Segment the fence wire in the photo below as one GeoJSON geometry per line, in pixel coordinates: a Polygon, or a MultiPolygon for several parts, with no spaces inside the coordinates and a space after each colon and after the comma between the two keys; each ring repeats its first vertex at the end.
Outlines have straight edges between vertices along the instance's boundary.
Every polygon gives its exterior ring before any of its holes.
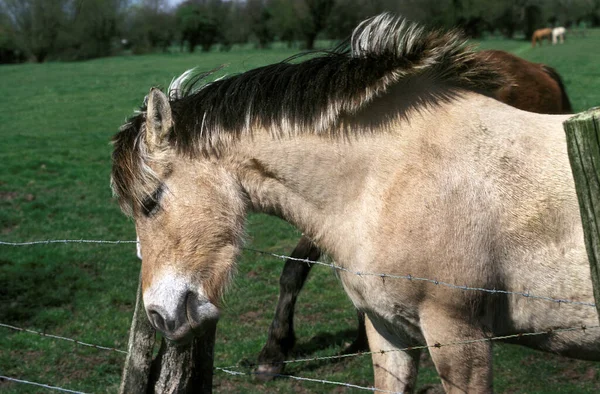
{"type": "Polygon", "coordinates": [[[258,375],[263,375],[286,378],[297,380],[315,382],[376,392],[393,393],[397,393],[390,391],[377,389],[373,387],[365,387],[347,383],[289,375],[251,371],[250,368],[254,368],[260,365],[278,365],[305,362],[328,361],[351,357],[379,354],[383,354],[402,351],[408,351],[430,349],[436,349],[453,346],[461,346],[476,343],[497,341],[511,339],[515,339],[532,336],[559,334],[560,333],[579,331],[585,332],[590,329],[599,329],[600,325],[593,326],[581,326],[565,328],[549,329],[541,331],[515,334],[501,336],[482,338],[444,343],[436,343],[432,345],[423,345],[407,347],[399,349],[393,349],[345,354],[288,360],[275,363],[268,363],[236,365],[225,367],[216,367],[213,369],[233,375],[247,376],[258,375]],[[240,368],[246,369],[246,372],[239,371],[240,368]]]}
{"type": "Polygon", "coordinates": [[[78,244],[76,243],[85,244],[137,244],[137,241],[123,240],[116,240],[112,241],[108,240],[100,240],[78,239],[65,239],[63,240],[47,240],[24,242],[10,242],[0,241],[0,245],[11,246],[28,246],[37,245],[60,244],[78,244]]]}
{"type": "Polygon", "coordinates": [[[61,336],[50,334],[43,332],[27,329],[22,328],[11,325],[0,323],[0,327],[22,332],[34,334],[47,338],[57,339],[70,342],[79,345],[104,350],[121,353],[126,354],[129,352],[112,347],[108,347],[87,343],[79,340],[61,336]]]}
{"type": "MultiPolygon", "coordinates": [[[[399,279],[424,282],[464,291],[477,291],[495,294],[513,295],[563,304],[570,304],[595,307],[594,303],[584,302],[536,295],[528,292],[514,292],[506,290],[490,289],[457,285],[438,280],[407,275],[395,275],[379,273],[352,271],[336,264],[297,258],[249,248],[243,250],[270,256],[278,259],[294,261],[299,263],[319,265],[360,276],[380,277],[384,284],[386,279],[399,279]]],[[[345,358],[402,351],[406,351],[464,345],[481,342],[488,342],[540,335],[549,335],[567,332],[580,331],[586,332],[587,330],[600,328],[600,326],[576,326],[578,327],[548,329],[541,331],[459,341],[441,344],[412,346],[400,349],[387,349],[354,353],[287,360],[272,364],[288,364],[306,362],[328,361],[345,358]]],[[[22,242],[10,242],[0,241],[0,245],[9,246],[24,246],[58,244],[138,244],[138,241],[118,240],[65,239],[61,240],[49,240],[22,242]]],[[[0,323],[0,327],[37,335],[48,338],[67,341],[78,345],[125,354],[129,353],[123,350],[84,342],[74,339],[0,323]]],[[[308,381],[376,392],[393,393],[389,391],[342,382],[280,374],[274,374],[272,376],[303,381],[308,381]]],[[[248,375],[265,374],[247,370],[264,364],[247,364],[225,367],[217,367],[213,369],[232,375],[248,375]],[[244,372],[237,370],[241,368],[246,370],[244,372]]],[[[81,392],[48,385],[0,375],[0,379],[71,393],[86,394],[81,392]]]]}
{"type": "Polygon", "coordinates": [[[373,351],[368,351],[327,356],[320,356],[308,358],[302,358],[270,363],[248,363],[240,364],[219,368],[224,369],[237,369],[242,368],[246,369],[253,368],[263,365],[278,365],[307,362],[328,361],[345,358],[379,354],[383,354],[403,351],[407,351],[431,349],[438,349],[443,347],[458,346],[484,342],[492,342],[510,339],[516,339],[525,337],[557,334],[561,333],[581,331],[585,333],[587,330],[600,328],[600,325],[588,326],[583,325],[574,327],[549,329],[540,331],[521,333],[499,336],[480,338],[444,343],[436,343],[432,345],[421,345],[406,347],[398,349],[384,349],[373,351]]]}
{"type": "Polygon", "coordinates": [[[336,270],[345,272],[360,276],[368,276],[381,278],[384,283],[387,278],[396,279],[401,279],[405,280],[427,282],[435,285],[442,286],[465,291],[476,291],[497,294],[514,295],[532,299],[536,299],[553,302],[560,304],[571,304],[591,307],[595,307],[596,303],[591,303],[536,295],[528,292],[515,292],[506,290],[479,288],[481,287],[471,287],[464,285],[458,285],[438,280],[419,277],[411,275],[394,275],[382,273],[377,273],[353,271],[333,263],[328,263],[306,259],[301,259],[258,250],[249,248],[244,248],[245,250],[274,257],[280,259],[294,261],[307,264],[314,264],[328,267],[336,270]]]}
{"type": "MultiPolygon", "coordinates": [[[[273,363],[255,363],[240,365],[239,364],[221,368],[229,369],[238,368],[252,368],[261,365],[275,365],[308,362],[323,361],[353,357],[402,351],[420,350],[462,345],[481,342],[490,342],[509,339],[516,339],[529,336],[548,335],[556,334],[566,332],[581,331],[585,333],[587,330],[600,328],[600,325],[588,326],[583,325],[574,327],[562,328],[552,328],[540,331],[489,337],[460,341],[445,343],[436,343],[432,345],[421,345],[395,349],[371,351],[367,351],[327,356],[319,356],[308,358],[302,358],[289,360],[273,363]]],[[[67,341],[72,343],[97,349],[115,352],[123,354],[129,354],[125,350],[82,342],[76,339],[60,336],[0,323],[0,327],[11,329],[17,331],[38,335],[47,338],[62,340],[67,341]]]]}
{"type": "MultiPolygon", "coordinates": [[[[559,334],[560,333],[580,331],[587,332],[587,330],[600,328],[600,325],[588,326],[583,325],[574,327],[562,328],[552,328],[540,331],[514,334],[501,336],[489,337],[442,343],[437,343],[430,345],[421,345],[408,347],[397,349],[384,349],[373,351],[366,351],[362,352],[305,358],[300,358],[274,363],[245,363],[242,365],[238,364],[225,367],[214,367],[214,370],[223,372],[233,375],[247,376],[256,375],[265,375],[265,373],[251,370],[261,365],[274,365],[328,361],[379,354],[383,354],[402,351],[437,349],[444,347],[468,345],[473,343],[490,342],[534,336],[559,334]],[[241,372],[239,369],[245,369],[241,372]]],[[[98,349],[112,351],[124,354],[129,353],[123,350],[86,343],[73,339],[22,328],[0,323],[0,327],[4,327],[18,331],[34,334],[53,339],[65,340],[75,344],[87,346],[98,349]]],[[[371,387],[360,386],[349,383],[319,379],[280,374],[267,374],[276,377],[286,378],[303,381],[308,381],[370,391],[389,393],[390,391],[381,390],[371,387]]],[[[50,389],[75,393],[80,393],[80,392],[18,379],[0,376],[0,377],[20,383],[31,384],[50,389]]]]}
{"type": "Polygon", "coordinates": [[[64,392],[78,394],[86,394],[86,393],[79,391],[71,390],[55,386],[48,385],[40,383],[33,382],[21,379],[18,379],[6,376],[0,375],[0,380],[12,381],[12,382],[24,384],[33,385],[39,387],[41,387],[52,390],[64,392]]]}
{"type": "MultiPolygon", "coordinates": [[[[324,361],[377,354],[382,354],[401,351],[421,350],[435,348],[464,345],[473,343],[484,342],[490,342],[509,339],[516,339],[529,336],[548,335],[556,334],[566,332],[581,331],[585,333],[587,330],[600,328],[600,325],[588,326],[583,325],[574,327],[562,328],[551,328],[541,331],[520,333],[501,336],[496,336],[444,343],[436,343],[432,345],[419,345],[396,349],[369,351],[326,356],[319,356],[308,358],[302,358],[289,360],[273,363],[245,363],[242,365],[238,364],[225,367],[220,367],[216,369],[253,368],[262,365],[275,365],[308,362],[324,361]]],[[[17,331],[38,335],[47,338],[62,340],[67,341],[72,343],[97,349],[115,352],[123,354],[129,354],[125,350],[82,342],[76,339],[60,336],[0,323],[0,327],[11,329],[17,331]]]]}
{"type": "MultiPolygon", "coordinates": [[[[485,292],[491,294],[497,294],[512,295],[562,304],[570,304],[591,307],[596,307],[595,303],[586,302],[538,295],[527,292],[519,292],[497,289],[489,289],[478,287],[472,287],[465,285],[458,285],[434,279],[420,277],[411,275],[395,275],[383,273],[378,273],[353,271],[333,263],[328,263],[306,259],[292,258],[294,257],[248,248],[243,248],[244,250],[269,256],[284,260],[288,260],[308,264],[314,264],[328,267],[337,270],[360,276],[380,277],[385,284],[385,279],[399,279],[424,282],[459,290],[485,292]]],[[[10,242],[0,241],[0,245],[11,246],[26,246],[46,244],[73,244],[77,243],[100,244],[137,244],[139,241],[125,240],[106,241],[104,240],[64,239],[66,240],[48,240],[24,242],[10,242]]]]}
{"type": "Polygon", "coordinates": [[[313,378],[309,378],[291,375],[279,374],[267,374],[255,372],[246,372],[236,371],[229,369],[218,367],[214,369],[228,374],[236,376],[268,375],[274,377],[286,378],[294,380],[314,382],[318,383],[335,385],[343,387],[358,389],[367,391],[398,394],[404,394],[400,392],[379,389],[373,387],[369,387],[356,385],[348,383],[313,378]]]}

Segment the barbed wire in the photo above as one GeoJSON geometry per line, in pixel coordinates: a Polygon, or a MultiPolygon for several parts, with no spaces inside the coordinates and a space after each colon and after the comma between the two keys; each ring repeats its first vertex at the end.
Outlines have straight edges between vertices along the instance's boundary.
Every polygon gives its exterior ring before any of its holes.
{"type": "MultiPolygon", "coordinates": [[[[306,259],[302,259],[259,250],[251,248],[242,248],[244,250],[271,256],[280,259],[293,261],[301,263],[319,265],[360,276],[380,277],[384,283],[386,279],[401,279],[405,280],[425,282],[440,286],[466,291],[474,291],[485,292],[491,294],[499,294],[520,296],[525,298],[541,300],[562,304],[568,304],[585,306],[590,307],[596,307],[595,303],[571,300],[533,294],[526,292],[519,292],[497,289],[489,289],[478,287],[474,287],[463,285],[458,285],[434,279],[420,277],[411,275],[395,275],[383,273],[378,273],[353,271],[333,263],[328,263],[306,259]]],[[[103,240],[66,239],[64,240],[50,240],[23,242],[10,242],[0,241],[0,245],[11,246],[27,246],[34,245],[63,243],[61,244],[78,243],[101,244],[138,244],[138,241],[124,240],[107,241],[103,240]]]]}
{"type": "Polygon", "coordinates": [[[11,246],[26,246],[46,244],[68,244],[79,243],[102,244],[134,244],[138,243],[137,241],[121,240],[109,241],[111,240],[101,240],[79,239],[66,239],[62,240],[47,240],[24,242],[10,242],[0,241],[0,245],[11,246]]]}
{"type": "Polygon", "coordinates": [[[55,335],[29,329],[22,328],[11,325],[0,323],[0,327],[11,329],[17,331],[29,333],[38,335],[44,337],[53,339],[57,339],[74,343],[77,345],[81,345],[98,349],[121,353],[124,354],[128,354],[128,352],[123,350],[117,349],[113,347],[109,347],[87,343],[76,339],[55,335]]]}
{"type": "MultiPolygon", "coordinates": [[[[242,365],[238,364],[220,368],[230,369],[237,368],[252,368],[261,365],[276,365],[306,362],[324,361],[338,359],[402,351],[421,350],[432,348],[438,348],[450,346],[464,345],[478,342],[495,341],[540,335],[547,335],[565,332],[580,331],[584,332],[590,329],[595,329],[600,328],[600,325],[590,326],[584,325],[566,328],[548,329],[542,331],[521,333],[499,336],[474,339],[447,343],[443,344],[437,343],[433,345],[419,345],[396,349],[372,351],[363,351],[359,352],[327,356],[319,356],[308,358],[302,358],[270,363],[245,363],[242,365]]],[[[77,345],[81,345],[103,350],[117,352],[123,354],[129,354],[124,350],[83,342],[76,339],[60,336],[0,323],[0,327],[11,329],[17,331],[39,335],[43,337],[67,341],[77,345]]]]}
{"type": "Polygon", "coordinates": [[[214,369],[233,375],[259,375],[288,378],[298,380],[315,382],[365,390],[389,393],[397,393],[395,392],[341,382],[318,379],[308,378],[291,375],[253,371],[241,372],[233,368],[253,368],[262,365],[278,365],[304,362],[327,361],[351,357],[389,353],[403,351],[408,351],[430,349],[438,349],[444,347],[466,345],[476,343],[497,341],[509,339],[514,339],[531,336],[548,335],[567,332],[580,331],[586,332],[587,330],[600,328],[600,325],[590,326],[583,326],[565,328],[549,329],[541,331],[514,334],[492,337],[474,339],[444,343],[436,343],[432,345],[421,345],[395,349],[361,352],[329,356],[320,356],[309,358],[294,359],[271,363],[260,363],[240,365],[236,365],[225,367],[215,367],[214,369]]]}
{"type": "MultiPolygon", "coordinates": [[[[248,369],[264,365],[275,365],[324,361],[347,358],[404,351],[423,350],[427,349],[466,345],[474,343],[498,341],[509,339],[516,339],[530,336],[549,335],[567,332],[580,331],[586,332],[587,330],[600,328],[600,325],[588,326],[583,325],[574,327],[562,328],[552,328],[540,331],[464,340],[445,343],[436,343],[432,345],[421,345],[413,346],[397,349],[385,349],[327,356],[319,356],[307,358],[301,358],[271,363],[245,363],[242,365],[238,364],[225,367],[214,367],[214,370],[219,370],[234,375],[265,375],[330,384],[371,391],[388,392],[388,391],[376,389],[372,387],[365,387],[343,382],[338,382],[320,379],[307,378],[290,375],[263,373],[265,372],[249,371],[248,369]],[[246,372],[239,371],[233,371],[234,368],[238,369],[242,368],[247,370],[246,372]]],[[[127,354],[127,351],[114,348],[91,344],[69,338],[45,333],[0,323],[0,327],[8,328],[14,330],[34,334],[53,339],[65,340],[79,345],[88,346],[93,348],[127,354]]],[[[42,387],[76,393],[80,393],[79,392],[17,379],[6,377],[6,379],[18,382],[38,385],[42,387]]]]}
{"type": "Polygon", "coordinates": [[[32,385],[45,388],[48,389],[60,391],[69,393],[80,394],[86,394],[86,393],[79,391],[71,390],[55,386],[48,385],[40,383],[33,382],[21,379],[18,379],[6,376],[0,375],[0,380],[5,380],[14,382],[19,383],[32,385]]]}
{"type": "Polygon", "coordinates": [[[526,292],[515,292],[506,290],[479,288],[481,287],[472,287],[464,285],[458,285],[438,280],[414,276],[410,274],[406,275],[394,275],[390,274],[353,271],[333,263],[328,263],[306,259],[295,258],[270,252],[262,251],[250,248],[244,248],[244,250],[271,256],[276,258],[310,264],[314,264],[328,267],[337,270],[360,276],[367,276],[378,277],[385,281],[385,279],[402,279],[412,281],[417,281],[426,282],[442,286],[465,291],[477,291],[495,294],[515,295],[527,298],[543,300],[553,302],[560,304],[571,304],[591,307],[595,307],[596,303],[590,303],[586,302],[555,298],[546,296],[540,296],[526,292]]]}
{"type": "MultiPolygon", "coordinates": [[[[423,345],[394,349],[361,352],[327,356],[294,359],[275,363],[268,363],[237,365],[226,367],[214,367],[214,369],[233,375],[247,375],[266,374],[263,372],[249,371],[245,372],[237,371],[232,369],[255,367],[261,365],[289,364],[294,363],[322,361],[402,351],[406,351],[464,345],[481,342],[511,339],[539,335],[548,335],[565,332],[579,331],[600,328],[600,326],[585,326],[551,329],[535,332],[513,334],[502,336],[473,339],[442,344],[423,345]]],[[[563,304],[571,304],[595,307],[595,303],[590,303],[535,295],[528,292],[514,292],[506,290],[490,289],[457,285],[442,281],[408,275],[393,275],[389,274],[353,271],[336,264],[297,258],[245,247],[244,250],[269,256],[284,260],[294,261],[300,263],[319,265],[360,276],[371,276],[380,278],[385,282],[386,278],[425,282],[465,291],[478,291],[490,293],[522,296],[527,298],[543,300],[563,304]]],[[[0,241],[0,245],[11,246],[21,246],[59,244],[137,244],[139,241],[121,240],[110,241],[102,240],[78,239],[64,239],[62,240],[51,240],[20,242],[10,242],[0,241]]],[[[0,323],[0,327],[37,335],[48,338],[67,341],[78,345],[125,354],[129,353],[123,350],[84,342],[75,339],[22,328],[11,325],[0,323]]],[[[334,381],[279,374],[268,374],[277,377],[328,384],[364,390],[391,393],[391,391],[382,390],[371,387],[365,387],[343,382],[334,381]]],[[[37,386],[60,391],[72,393],[85,394],[81,392],[0,375],[0,379],[37,386]]]]}
{"type": "MultiPolygon", "coordinates": [[[[420,350],[462,345],[481,342],[488,342],[532,336],[543,335],[548,335],[565,332],[580,331],[586,332],[587,330],[600,328],[600,325],[588,326],[583,325],[574,327],[549,329],[533,332],[520,333],[507,335],[482,338],[451,342],[443,344],[437,343],[433,345],[419,345],[396,349],[369,351],[326,356],[319,356],[308,358],[302,358],[270,363],[245,363],[242,365],[238,364],[225,367],[218,367],[227,369],[240,368],[252,368],[261,365],[276,365],[306,362],[324,361],[338,359],[403,351],[420,350]]],[[[82,342],[76,339],[60,336],[0,323],[0,327],[11,329],[16,331],[39,335],[43,337],[67,341],[75,344],[95,348],[101,350],[116,352],[123,354],[129,354],[125,350],[82,342]]]]}
{"type": "Polygon", "coordinates": [[[221,371],[234,376],[266,375],[274,377],[288,378],[294,380],[314,382],[318,383],[335,385],[345,387],[363,390],[367,391],[387,393],[398,394],[404,394],[401,392],[391,391],[387,390],[379,389],[372,387],[361,386],[353,384],[342,382],[333,381],[321,379],[303,377],[291,375],[279,374],[273,373],[268,374],[256,372],[248,372],[234,371],[230,369],[218,367],[216,367],[213,369],[221,371]]]}
{"type": "Polygon", "coordinates": [[[421,345],[405,347],[404,348],[372,351],[367,351],[352,353],[327,356],[319,356],[308,358],[302,358],[269,363],[250,363],[238,364],[220,368],[230,369],[237,368],[252,368],[264,365],[278,365],[305,362],[328,361],[346,358],[378,354],[382,354],[405,351],[432,349],[436,349],[444,347],[468,345],[473,343],[490,342],[533,336],[546,335],[568,332],[581,331],[585,333],[587,330],[600,328],[600,325],[588,326],[582,325],[573,327],[548,329],[534,332],[529,332],[482,338],[470,339],[461,341],[457,341],[445,343],[436,343],[432,345],[421,345]]]}

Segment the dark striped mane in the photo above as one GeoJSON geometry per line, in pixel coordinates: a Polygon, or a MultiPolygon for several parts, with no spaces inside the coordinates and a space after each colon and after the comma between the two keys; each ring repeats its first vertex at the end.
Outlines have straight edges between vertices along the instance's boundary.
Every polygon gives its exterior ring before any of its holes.
{"type": "Polygon", "coordinates": [[[365,107],[375,98],[384,95],[394,84],[412,77],[426,75],[436,82],[445,86],[482,92],[493,92],[504,82],[492,65],[479,61],[458,32],[428,31],[414,23],[386,14],[364,21],[355,30],[349,43],[333,51],[296,63],[286,61],[259,68],[202,86],[203,78],[190,78],[171,103],[175,122],[174,143],[181,151],[194,154],[200,145],[218,147],[224,137],[229,141],[233,135],[249,132],[255,127],[267,128],[276,135],[287,135],[305,132],[335,134],[340,132],[339,121],[342,117],[356,113],[365,107]]]}
{"type": "MultiPolygon", "coordinates": [[[[252,70],[206,84],[205,77],[211,73],[193,76],[188,71],[168,90],[174,123],[174,132],[170,134],[170,142],[180,153],[190,155],[219,149],[243,133],[249,133],[256,128],[266,128],[275,136],[285,136],[303,133],[314,133],[335,136],[350,132],[345,126],[353,116],[368,107],[373,100],[386,95],[393,87],[417,77],[425,77],[450,91],[467,90],[492,93],[506,82],[494,66],[477,58],[459,33],[425,29],[419,25],[389,14],[383,14],[362,22],[354,31],[349,42],[335,50],[298,62],[296,58],[252,70]]],[[[137,150],[140,158],[144,156],[142,140],[144,111],[142,107],[142,112],[128,121],[114,138],[113,179],[115,194],[131,203],[135,198],[128,192],[136,178],[147,176],[141,167],[144,161],[136,164],[131,162],[132,150],[137,150]]]]}

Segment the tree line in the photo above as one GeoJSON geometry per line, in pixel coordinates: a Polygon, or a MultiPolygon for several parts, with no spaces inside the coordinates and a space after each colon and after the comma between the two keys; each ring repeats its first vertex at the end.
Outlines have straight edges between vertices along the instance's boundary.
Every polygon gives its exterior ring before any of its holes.
{"type": "Polygon", "coordinates": [[[55,60],[79,60],[112,55],[128,51],[137,54],[155,51],[167,51],[176,46],[190,52],[197,50],[208,51],[216,47],[226,51],[234,45],[251,43],[260,48],[266,48],[276,41],[311,50],[318,38],[337,40],[345,39],[361,20],[384,11],[396,13],[432,26],[461,28],[468,36],[479,37],[486,33],[502,34],[510,39],[521,32],[527,39],[536,28],[560,25],[600,26],[600,0],[321,0],[186,0],[174,7],[169,7],[167,0],[0,0],[0,63],[55,60]]]}

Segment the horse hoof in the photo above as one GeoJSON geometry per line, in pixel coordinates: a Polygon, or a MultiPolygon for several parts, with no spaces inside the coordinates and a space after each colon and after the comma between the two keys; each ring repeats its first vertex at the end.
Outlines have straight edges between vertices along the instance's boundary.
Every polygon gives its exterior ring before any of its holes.
{"type": "Polygon", "coordinates": [[[282,374],[284,369],[283,364],[276,365],[270,364],[263,364],[259,365],[255,371],[255,375],[258,380],[265,382],[274,380],[277,376],[282,374]]]}

